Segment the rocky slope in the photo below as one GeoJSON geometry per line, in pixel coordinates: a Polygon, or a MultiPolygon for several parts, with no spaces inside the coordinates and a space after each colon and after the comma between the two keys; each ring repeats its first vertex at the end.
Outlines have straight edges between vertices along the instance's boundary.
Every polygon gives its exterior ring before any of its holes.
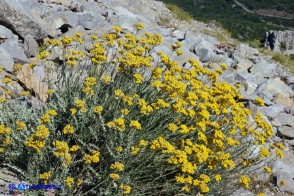
{"type": "MultiPolygon", "coordinates": [[[[0,74],[1,79],[6,75],[13,77],[23,85],[17,87],[20,91],[24,88],[34,91],[38,100],[43,100],[42,92],[36,89],[47,89],[46,84],[41,82],[46,72],[43,66],[36,66],[33,73],[23,69],[20,74],[15,76],[11,75],[15,63],[28,64],[31,58],[35,57],[43,40],[48,38],[72,35],[76,32],[83,32],[86,37],[94,32],[100,35],[109,30],[114,25],[120,25],[125,32],[134,32],[133,23],[138,22],[144,23],[148,32],[159,33],[164,36],[164,44],[154,50],[171,53],[169,46],[177,40],[182,41],[184,54],[178,57],[173,57],[184,67],[189,69],[189,65],[185,63],[188,58],[198,59],[202,65],[214,69],[218,68],[218,63],[226,63],[229,67],[220,79],[232,84],[237,83],[243,84],[240,90],[247,105],[254,113],[259,112],[271,123],[275,134],[274,140],[283,142],[286,146],[285,159],[274,161],[273,172],[278,181],[285,178],[287,185],[276,189],[282,191],[281,195],[285,195],[285,192],[294,192],[294,76],[285,70],[281,65],[266,58],[255,49],[243,44],[234,47],[228,43],[221,43],[216,38],[202,34],[203,30],[210,31],[220,31],[216,27],[195,21],[184,23],[173,18],[171,13],[162,2],[146,0],[40,0],[0,0],[0,63],[4,68],[4,72],[0,74]],[[265,101],[266,107],[258,107],[255,103],[255,97],[262,97],[265,101]]],[[[234,195],[249,195],[252,193],[240,190],[234,195]]],[[[0,94],[5,89],[0,86],[0,94]]],[[[278,194],[268,191],[269,195],[278,194]]]]}

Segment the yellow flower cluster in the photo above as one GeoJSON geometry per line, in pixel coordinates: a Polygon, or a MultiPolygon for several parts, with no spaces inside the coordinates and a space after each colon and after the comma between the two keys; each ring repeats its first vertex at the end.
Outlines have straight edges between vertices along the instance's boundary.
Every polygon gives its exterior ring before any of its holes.
{"type": "Polygon", "coordinates": [[[71,177],[67,177],[65,181],[65,183],[68,187],[72,187],[73,184],[74,186],[74,178],[71,177]]]}
{"type": "Polygon", "coordinates": [[[255,99],[255,101],[256,101],[258,105],[263,106],[264,106],[264,100],[258,97],[258,98],[255,99]]]}
{"type": "Polygon", "coordinates": [[[87,94],[91,97],[94,95],[94,91],[92,87],[93,86],[96,84],[96,78],[92,77],[87,77],[85,80],[83,89],[82,90],[83,92],[87,94]]]}
{"type": "Polygon", "coordinates": [[[0,153],[4,152],[5,151],[5,147],[7,147],[12,144],[12,141],[9,135],[11,134],[11,129],[7,127],[3,126],[5,125],[0,124],[0,141],[3,141],[3,144],[0,144],[0,145],[4,147],[0,147],[0,153]]]}
{"type": "Polygon", "coordinates": [[[57,114],[56,110],[49,110],[43,115],[42,115],[40,119],[41,119],[41,123],[49,123],[50,122],[50,118],[57,115],[57,114]]]}
{"type": "Polygon", "coordinates": [[[93,112],[97,114],[101,114],[102,110],[103,112],[103,107],[101,106],[96,106],[93,110],[93,112]]]}
{"type": "Polygon", "coordinates": [[[109,127],[113,127],[120,131],[124,131],[126,129],[125,124],[125,122],[123,118],[117,118],[119,119],[115,119],[114,122],[108,122],[106,125],[109,127]]]}
{"type": "Polygon", "coordinates": [[[22,130],[26,127],[26,123],[22,121],[16,121],[16,130],[22,130]]]}
{"type": "Polygon", "coordinates": [[[136,120],[132,120],[130,123],[130,127],[134,127],[135,129],[140,130],[141,128],[141,124],[136,120]]]}
{"type": "Polygon", "coordinates": [[[25,145],[33,148],[39,153],[41,149],[45,146],[46,140],[50,133],[49,134],[49,129],[44,125],[39,125],[37,128],[36,132],[29,137],[25,142],[25,145]]]}
{"type": "Polygon", "coordinates": [[[68,124],[64,127],[63,132],[63,134],[69,134],[67,133],[72,134],[75,132],[75,131],[73,127],[69,124],[68,124]]]}
{"type": "Polygon", "coordinates": [[[123,171],[124,169],[124,164],[123,164],[119,162],[114,162],[116,163],[111,164],[110,169],[113,169],[119,171],[123,171]]]}
{"type": "Polygon", "coordinates": [[[64,159],[67,166],[71,164],[72,160],[72,158],[70,154],[69,155],[69,150],[68,143],[67,143],[63,141],[55,140],[57,141],[52,142],[53,146],[55,147],[54,154],[55,156],[60,157],[64,159]]]}
{"type": "Polygon", "coordinates": [[[121,186],[119,186],[121,190],[122,188],[123,194],[130,194],[131,190],[131,187],[127,185],[121,184],[119,185],[121,186]]]}
{"type": "Polygon", "coordinates": [[[85,163],[88,164],[98,163],[100,160],[100,152],[99,152],[95,150],[90,153],[92,154],[86,154],[84,157],[85,163]]]}
{"type": "Polygon", "coordinates": [[[243,184],[246,189],[250,188],[249,187],[249,184],[251,180],[250,179],[248,176],[244,175],[243,174],[240,178],[239,182],[243,184]]]}
{"type": "MultiPolygon", "coordinates": [[[[193,59],[186,59],[192,69],[185,69],[168,55],[161,51],[157,53],[159,59],[150,54],[153,48],[162,43],[162,36],[158,34],[142,33],[140,38],[130,34],[124,34],[123,29],[116,25],[111,32],[104,35],[98,41],[98,36],[92,35],[93,46],[88,55],[78,50],[66,48],[74,42],[83,43],[82,34],[78,33],[73,37],[63,37],[61,41],[55,40],[50,41],[51,46],[63,46],[66,50],[65,58],[67,64],[72,66],[77,64],[83,58],[88,58],[92,63],[91,73],[85,78],[82,90],[89,97],[82,95],[83,98],[75,100],[75,107],[68,110],[76,121],[87,114],[76,115],[77,111],[86,112],[86,100],[92,114],[99,114],[98,123],[102,130],[105,131],[105,125],[118,131],[108,130],[116,144],[111,142],[99,149],[107,149],[114,159],[114,163],[110,165],[110,172],[107,176],[107,180],[112,180],[111,184],[117,185],[115,181],[122,181],[126,179],[125,168],[129,168],[141,158],[143,154],[155,156],[154,160],[168,164],[175,179],[167,179],[168,183],[172,182],[179,190],[199,194],[204,194],[216,189],[212,184],[227,180],[225,176],[235,168],[249,167],[255,164],[257,160],[249,159],[246,151],[240,159],[238,152],[244,147],[244,141],[254,140],[254,144],[259,148],[259,159],[268,158],[273,151],[282,159],[284,147],[281,143],[272,144],[269,149],[266,144],[271,139],[273,132],[271,127],[259,113],[255,116],[256,129],[248,128],[248,116],[252,114],[241,101],[242,97],[238,91],[238,85],[232,86],[227,83],[219,81],[218,77],[227,68],[227,64],[221,64],[219,69],[212,71],[193,59]],[[110,106],[95,105],[90,107],[94,100],[106,101],[110,100],[110,106]],[[151,76],[146,77],[143,73],[147,70],[151,72],[151,76]],[[100,96],[102,91],[107,96],[107,100],[100,96]],[[114,107],[119,111],[110,111],[114,107]],[[103,118],[108,122],[104,124],[103,118]],[[113,46],[113,51],[109,52],[113,46]],[[124,160],[127,156],[128,160],[124,160]]],[[[63,141],[53,141],[54,153],[57,157],[63,157],[68,165],[75,159],[82,158],[87,165],[100,162],[100,152],[95,150],[88,154],[85,154],[83,141],[79,142],[63,141]],[[72,145],[77,143],[83,146],[72,145]],[[73,159],[69,153],[73,153],[73,159]]],[[[27,145],[39,150],[45,145],[45,141],[49,134],[49,129],[46,138],[35,137],[36,133],[31,136],[27,145]],[[37,144],[32,142],[42,142],[37,144]]],[[[245,188],[249,189],[250,179],[245,173],[240,172],[237,183],[241,183],[245,188]]],[[[134,181],[134,186],[121,184],[117,190],[129,195],[138,182],[134,181]]],[[[171,47],[174,53],[179,56],[184,53],[180,49],[183,45],[180,41],[176,41],[171,47]]],[[[53,111],[49,111],[41,117],[42,124],[50,122],[50,118],[55,115],[53,111]]],[[[62,129],[64,134],[73,134],[76,130],[69,124],[62,129]]],[[[74,177],[67,177],[65,182],[71,188],[74,183],[74,177]]],[[[144,29],[144,25],[138,23],[133,26],[138,31],[144,29]]],[[[264,106],[264,101],[260,98],[255,99],[260,106],[264,106]]],[[[45,58],[50,52],[40,53],[40,58],[45,58]]],[[[263,167],[268,174],[272,172],[271,168],[263,167]]],[[[4,79],[5,83],[9,84],[12,80],[4,79]]],[[[127,170],[128,180],[131,174],[127,170]]],[[[94,145],[100,145],[100,141],[94,145]]]]}
{"type": "Polygon", "coordinates": [[[119,174],[112,173],[109,175],[110,177],[111,178],[114,180],[119,180],[120,178],[119,174]]]}
{"type": "Polygon", "coordinates": [[[83,112],[86,112],[87,110],[85,106],[85,101],[78,99],[75,101],[76,106],[83,112]]]}
{"type": "Polygon", "coordinates": [[[45,185],[46,184],[51,176],[51,171],[49,171],[44,173],[43,173],[39,175],[39,179],[44,180],[45,185]]]}

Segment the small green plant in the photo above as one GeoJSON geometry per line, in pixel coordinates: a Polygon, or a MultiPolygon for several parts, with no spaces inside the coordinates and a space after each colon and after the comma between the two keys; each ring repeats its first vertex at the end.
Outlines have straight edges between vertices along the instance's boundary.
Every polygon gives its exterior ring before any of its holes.
{"type": "Polygon", "coordinates": [[[260,52],[264,53],[262,54],[271,55],[273,60],[277,61],[278,62],[284,66],[292,73],[294,73],[294,60],[293,55],[290,55],[284,54],[280,52],[273,52],[273,51],[262,48],[261,47],[260,52]]]}
{"type": "Polygon", "coordinates": [[[177,5],[172,3],[168,3],[166,4],[167,8],[169,8],[176,17],[177,18],[181,20],[190,21],[193,19],[193,18],[189,12],[187,12],[177,5]]]}

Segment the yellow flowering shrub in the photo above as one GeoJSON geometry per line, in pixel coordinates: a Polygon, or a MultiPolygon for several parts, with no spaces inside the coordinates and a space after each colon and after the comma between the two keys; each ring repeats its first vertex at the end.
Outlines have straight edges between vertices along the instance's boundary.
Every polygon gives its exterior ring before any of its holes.
{"type": "MultiPolygon", "coordinates": [[[[185,69],[163,52],[155,53],[153,49],[162,43],[162,35],[139,32],[144,29],[144,24],[134,24],[137,34],[124,34],[119,26],[113,27],[112,31],[102,36],[91,35],[92,46],[91,50],[83,50],[85,34],[77,33],[72,37],[48,40],[45,51],[40,53],[37,60],[42,62],[51,61],[49,57],[53,48],[58,46],[63,52],[63,60],[54,61],[52,71],[56,73],[58,80],[48,77],[49,88],[46,103],[38,108],[30,108],[15,101],[15,108],[10,108],[6,100],[12,98],[8,94],[1,96],[0,101],[0,147],[0,158],[6,163],[21,170],[27,182],[61,183],[65,186],[61,191],[62,195],[170,195],[227,195],[227,191],[242,187],[250,189],[254,182],[255,173],[250,172],[250,168],[258,166],[259,162],[275,156],[283,158],[284,145],[277,143],[269,144],[273,132],[270,126],[260,114],[253,116],[256,128],[249,127],[248,120],[251,114],[241,101],[242,97],[236,87],[224,82],[218,82],[218,76],[228,67],[223,63],[220,70],[212,71],[202,66],[197,60],[186,58],[186,62],[191,64],[191,69],[185,69]],[[253,156],[255,149],[259,150],[253,156]]],[[[182,43],[177,41],[170,47],[176,55],[182,55],[182,43]]],[[[261,170],[268,173],[273,172],[269,166],[259,165],[261,170]]],[[[1,82],[8,86],[14,82],[6,76],[1,82]]],[[[256,101],[260,106],[264,106],[264,101],[257,97],[256,101]]],[[[32,62],[31,67],[35,66],[37,62],[32,62]]]]}

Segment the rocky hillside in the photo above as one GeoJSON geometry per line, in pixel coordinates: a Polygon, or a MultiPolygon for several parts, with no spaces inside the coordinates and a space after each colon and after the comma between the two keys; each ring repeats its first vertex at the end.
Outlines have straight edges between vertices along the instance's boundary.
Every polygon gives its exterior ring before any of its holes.
{"type": "MultiPolygon", "coordinates": [[[[183,43],[184,55],[172,57],[188,70],[190,65],[186,63],[189,58],[199,59],[201,65],[216,70],[221,62],[228,65],[229,69],[225,71],[220,79],[231,84],[241,83],[240,91],[246,104],[254,113],[259,112],[272,124],[275,135],[274,140],[283,142],[286,147],[285,158],[274,162],[273,167],[274,181],[271,187],[264,190],[269,195],[287,195],[287,193],[294,193],[294,76],[285,70],[283,66],[262,55],[255,49],[243,44],[236,46],[221,42],[214,37],[200,33],[206,31],[222,31],[214,26],[196,21],[185,23],[174,18],[170,11],[162,2],[147,0],[20,0],[0,0],[0,65],[4,67],[1,77],[8,76],[19,82],[18,88],[33,91],[32,103],[43,99],[41,88],[47,88],[43,80],[46,70],[43,66],[36,66],[33,74],[22,70],[24,74],[12,75],[14,63],[28,64],[38,53],[43,41],[49,38],[55,38],[73,34],[80,31],[86,36],[95,33],[99,35],[110,30],[113,25],[120,25],[124,32],[134,32],[133,24],[137,22],[145,23],[146,31],[163,35],[165,44],[154,49],[158,51],[163,51],[168,54],[172,53],[169,46],[177,40],[183,43]],[[258,107],[255,100],[258,96],[264,99],[266,107],[258,107]],[[287,185],[280,187],[277,182],[283,178],[287,185]]],[[[254,195],[248,191],[240,190],[233,195],[254,195]]],[[[0,86],[0,94],[5,90],[4,86],[0,86]]],[[[1,177],[9,178],[2,172],[1,177]]],[[[85,42],[86,47],[92,47],[85,42]]]]}

